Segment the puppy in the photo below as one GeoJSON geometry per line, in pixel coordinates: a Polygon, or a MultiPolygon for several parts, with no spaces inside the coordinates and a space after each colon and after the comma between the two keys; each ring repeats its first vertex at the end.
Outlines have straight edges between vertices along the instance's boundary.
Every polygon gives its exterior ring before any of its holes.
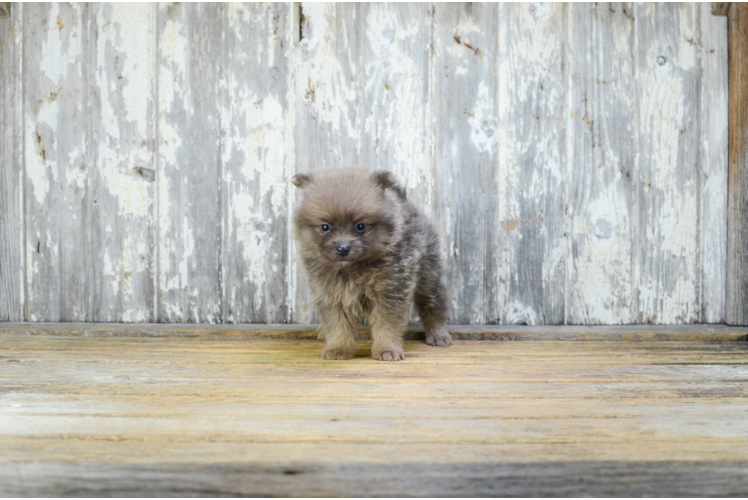
{"type": "Polygon", "coordinates": [[[372,357],[385,361],[398,361],[404,359],[402,337],[406,329],[409,304],[414,301],[424,327],[426,343],[433,346],[448,346],[453,342],[446,328],[446,297],[437,236],[430,222],[415,206],[407,201],[404,189],[396,184],[392,173],[382,171],[373,173],[360,168],[322,170],[311,174],[297,174],[291,181],[304,192],[303,200],[294,213],[294,227],[301,257],[306,268],[317,311],[320,317],[319,337],[327,340],[322,355],[323,359],[340,360],[353,358],[356,348],[355,333],[361,318],[368,317],[372,326],[372,357]]]}

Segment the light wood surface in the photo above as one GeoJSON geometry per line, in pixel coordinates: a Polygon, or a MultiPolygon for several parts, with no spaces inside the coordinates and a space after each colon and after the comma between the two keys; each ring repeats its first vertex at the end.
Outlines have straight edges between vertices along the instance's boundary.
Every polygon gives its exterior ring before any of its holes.
{"type": "Polygon", "coordinates": [[[109,337],[36,334],[8,328],[0,331],[0,495],[289,495],[294,496],[337,495],[491,496],[510,495],[748,495],[748,384],[748,341],[531,342],[459,341],[445,350],[410,341],[405,344],[406,361],[386,364],[369,358],[369,342],[360,342],[356,359],[340,363],[320,360],[321,341],[219,337],[109,337]]]}

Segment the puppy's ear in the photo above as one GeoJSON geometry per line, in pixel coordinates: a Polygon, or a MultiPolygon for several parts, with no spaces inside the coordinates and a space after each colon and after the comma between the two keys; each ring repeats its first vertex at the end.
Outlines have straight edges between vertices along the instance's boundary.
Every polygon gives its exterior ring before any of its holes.
{"type": "Polygon", "coordinates": [[[312,176],[305,174],[297,174],[292,177],[292,183],[297,187],[302,189],[308,185],[312,180],[312,176]]]}
{"type": "Polygon", "coordinates": [[[374,183],[384,190],[384,189],[392,187],[396,183],[396,179],[392,173],[388,171],[377,171],[372,174],[372,179],[374,183]]]}

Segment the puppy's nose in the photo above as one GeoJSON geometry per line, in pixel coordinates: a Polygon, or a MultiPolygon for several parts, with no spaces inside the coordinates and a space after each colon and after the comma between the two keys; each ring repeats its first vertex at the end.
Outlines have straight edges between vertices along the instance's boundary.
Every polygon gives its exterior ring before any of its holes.
{"type": "Polygon", "coordinates": [[[350,246],[346,244],[340,244],[336,249],[337,254],[341,256],[345,256],[349,254],[350,250],[350,246]]]}

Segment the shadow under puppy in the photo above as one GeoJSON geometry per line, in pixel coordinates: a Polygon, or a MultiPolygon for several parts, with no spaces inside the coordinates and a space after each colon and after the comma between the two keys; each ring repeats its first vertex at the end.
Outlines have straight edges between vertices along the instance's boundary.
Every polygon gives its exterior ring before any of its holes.
{"type": "Polygon", "coordinates": [[[321,170],[312,174],[297,174],[291,181],[304,192],[303,200],[294,213],[294,228],[320,319],[319,338],[327,340],[322,358],[340,360],[353,358],[356,348],[355,333],[361,318],[368,317],[372,326],[372,357],[385,361],[398,361],[404,359],[402,337],[406,329],[409,304],[414,301],[425,330],[426,343],[435,346],[450,346],[452,340],[446,328],[446,294],[442,279],[442,269],[437,236],[429,220],[412,204],[407,201],[404,189],[397,185],[391,172],[370,172],[361,168],[321,170]]]}

